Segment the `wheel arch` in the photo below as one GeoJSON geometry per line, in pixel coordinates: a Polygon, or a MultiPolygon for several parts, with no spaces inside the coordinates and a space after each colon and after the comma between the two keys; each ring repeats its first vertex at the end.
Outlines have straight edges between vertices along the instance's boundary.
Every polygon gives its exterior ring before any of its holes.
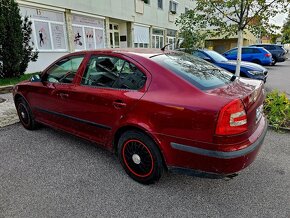
{"type": "Polygon", "coordinates": [[[22,99],[20,98],[24,99],[27,104],[29,104],[27,100],[22,94],[19,93],[15,94],[14,98],[14,102],[16,106],[16,102],[20,99],[22,99]]]}
{"type": "Polygon", "coordinates": [[[167,164],[165,156],[163,151],[160,145],[160,142],[156,137],[143,127],[130,124],[123,126],[118,129],[115,132],[113,136],[113,140],[112,142],[113,148],[112,150],[114,154],[117,154],[118,146],[118,142],[122,134],[126,132],[127,131],[133,130],[141,132],[149,137],[154,141],[157,146],[157,150],[158,149],[160,153],[162,158],[163,165],[167,170],[167,164]]]}

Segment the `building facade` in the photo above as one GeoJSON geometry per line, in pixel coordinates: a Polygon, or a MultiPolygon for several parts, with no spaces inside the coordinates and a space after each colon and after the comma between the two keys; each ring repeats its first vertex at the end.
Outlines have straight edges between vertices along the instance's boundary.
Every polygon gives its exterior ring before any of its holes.
{"type": "MultiPolygon", "coordinates": [[[[233,48],[237,47],[238,37],[237,35],[233,35],[225,38],[224,36],[213,37],[205,41],[205,47],[211,50],[214,50],[220,53],[223,53],[233,48]]],[[[250,31],[246,30],[243,35],[243,45],[246,46],[257,43],[257,37],[254,36],[250,31]]]]}
{"type": "Polygon", "coordinates": [[[175,19],[187,10],[194,7],[194,0],[92,0],[28,0],[19,0],[18,2],[20,9],[21,15],[31,17],[33,32],[31,42],[35,49],[39,51],[39,57],[36,63],[30,63],[27,72],[41,71],[50,63],[65,54],[75,51],[103,48],[125,48],[129,47],[148,48],[161,48],[167,44],[171,44],[168,49],[174,49],[174,43],[177,37],[177,27],[175,24],[175,19]]]}

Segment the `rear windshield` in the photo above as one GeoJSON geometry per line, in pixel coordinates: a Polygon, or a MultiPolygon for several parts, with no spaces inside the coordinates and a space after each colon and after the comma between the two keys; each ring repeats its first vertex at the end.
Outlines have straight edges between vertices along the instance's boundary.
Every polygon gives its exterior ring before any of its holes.
{"type": "Polygon", "coordinates": [[[185,53],[180,52],[182,53],[165,54],[152,57],[152,60],[189,82],[193,85],[197,87],[202,90],[206,90],[215,88],[223,86],[231,82],[230,80],[232,76],[232,74],[205,61],[201,59],[185,53]]]}

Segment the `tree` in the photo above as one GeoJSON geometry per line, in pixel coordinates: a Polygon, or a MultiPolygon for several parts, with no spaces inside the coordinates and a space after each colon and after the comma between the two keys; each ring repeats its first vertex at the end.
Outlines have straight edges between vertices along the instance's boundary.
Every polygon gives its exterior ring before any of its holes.
{"type": "MultiPolygon", "coordinates": [[[[200,29],[202,25],[200,21],[198,25],[197,25],[195,21],[199,21],[201,20],[197,17],[201,15],[196,13],[192,13],[191,9],[185,13],[181,14],[181,16],[180,17],[176,19],[175,24],[180,27],[179,33],[180,32],[179,36],[183,38],[184,40],[182,44],[182,45],[185,49],[186,52],[191,52],[192,49],[204,47],[205,38],[210,34],[206,31],[195,31],[195,29],[200,29]]],[[[202,27],[205,28],[205,26],[202,27]]]]}
{"type": "Polygon", "coordinates": [[[14,77],[19,75],[19,68],[23,51],[22,50],[22,36],[21,23],[22,25],[21,17],[19,13],[19,9],[17,3],[14,2],[14,0],[1,0],[0,5],[0,11],[1,23],[0,27],[1,35],[0,41],[1,51],[0,56],[2,56],[3,65],[3,69],[2,76],[7,77],[14,77]]]}
{"type": "Polygon", "coordinates": [[[26,17],[23,21],[21,18],[19,8],[17,3],[13,0],[1,0],[0,3],[0,56],[2,59],[2,69],[0,73],[0,77],[3,78],[15,77],[19,76],[24,73],[30,60],[35,61],[37,58],[37,51],[35,54],[32,50],[32,48],[29,43],[32,30],[31,27],[31,22],[26,17]]]}
{"type": "Polygon", "coordinates": [[[270,25],[270,18],[275,16],[278,12],[285,12],[290,0],[216,0],[196,0],[196,6],[194,10],[187,11],[192,15],[187,15],[180,19],[186,19],[181,22],[184,26],[191,22],[193,23],[191,31],[205,31],[205,27],[211,35],[218,35],[226,37],[238,34],[238,46],[237,65],[235,75],[239,76],[240,74],[241,54],[243,42],[243,34],[246,29],[253,30],[260,29],[258,25],[266,26],[270,25]]]}
{"type": "Polygon", "coordinates": [[[20,74],[24,74],[28,66],[28,63],[31,61],[36,61],[38,57],[38,53],[36,50],[34,53],[33,48],[31,45],[31,39],[32,29],[31,27],[32,23],[26,15],[23,19],[22,24],[23,43],[23,52],[22,59],[21,61],[19,70],[20,74]]]}
{"type": "Polygon", "coordinates": [[[286,21],[283,26],[282,31],[282,42],[283,44],[290,43],[290,10],[288,13],[288,18],[287,16],[286,21]]]}

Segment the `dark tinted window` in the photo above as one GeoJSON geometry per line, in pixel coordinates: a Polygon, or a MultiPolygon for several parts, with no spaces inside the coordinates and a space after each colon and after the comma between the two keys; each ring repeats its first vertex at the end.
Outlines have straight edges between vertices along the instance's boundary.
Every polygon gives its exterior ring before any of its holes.
{"type": "Polygon", "coordinates": [[[255,48],[253,48],[253,53],[261,53],[261,51],[259,49],[255,48]]]}
{"type": "Polygon", "coordinates": [[[90,61],[83,76],[81,84],[90,86],[101,87],[107,87],[119,89],[128,89],[137,90],[143,87],[146,81],[146,76],[133,64],[121,59],[115,57],[101,56],[93,56],[90,61]]]}
{"type": "Polygon", "coordinates": [[[251,47],[247,48],[242,48],[242,54],[248,54],[261,53],[259,50],[260,49],[254,48],[249,48],[251,47]]]}
{"type": "Polygon", "coordinates": [[[205,54],[199,51],[193,51],[193,55],[195,55],[195,56],[203,59],[208,58],[205,54]]]}
{"type": "Polygon", "coordinates": [[[232,49],[234,50],[231,50],[227,52],[226,53],[230,55],[236,55],[237,53],[237,49],[232,49]]]}
{"type": "Polygon", "coordinates": [[[264,48],[268,50],[275,50],[277,48],[275,46],[271,45],[265,45],[264,48]]]}
{"type": "Polygon", "coordinates": [[[173,53],[175,54],[161,55],[152,57],[152,60],[156,62],[177,75],[181,77],[200,89],[205,90],[214,88],[222,86],[229,83],[232,75],[229,73],[203,60],[187,54],[183,53],[173,53]]]}
{"type": "Polygon", "coordinates": [[[214,51],[206,51],[206,52],[214,61],[219,62],[225,62],[229,60],[220,54],[214,51]]]}

